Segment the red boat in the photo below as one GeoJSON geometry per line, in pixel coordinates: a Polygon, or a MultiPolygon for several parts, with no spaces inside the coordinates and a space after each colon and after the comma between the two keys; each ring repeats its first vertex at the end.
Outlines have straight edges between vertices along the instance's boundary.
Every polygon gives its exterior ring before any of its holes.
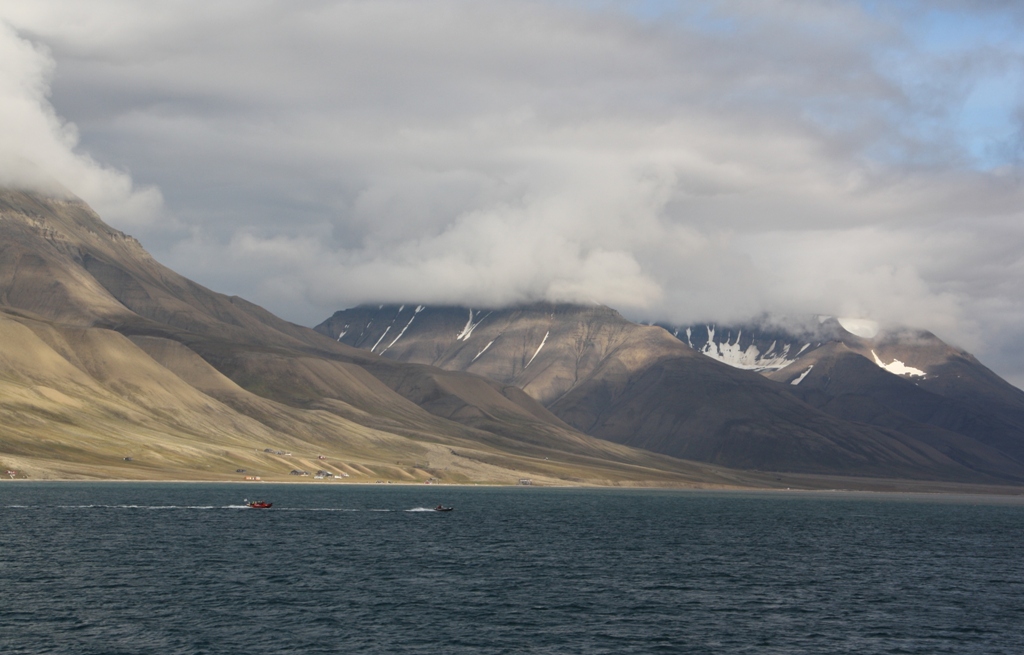
{"type": "Polygon", "coordinates": [[[273,503],[268,503],[264,501],[253,501],[248,503],[249,508],[271,508],[273,503]]]}

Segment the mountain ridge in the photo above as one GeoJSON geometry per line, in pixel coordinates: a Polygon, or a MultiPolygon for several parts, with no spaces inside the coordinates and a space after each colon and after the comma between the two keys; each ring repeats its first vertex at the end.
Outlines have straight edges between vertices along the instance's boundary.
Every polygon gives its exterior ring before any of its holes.
{"type": "MultiPolygon", "coordinates": [[[[504,309],[378,305],[339,311],[316,327],[322,334],[393,359],[473,372],[523,389],[572,426],[594,436],[675,456],[737,468],[813,473],[902,476],[963,474],[1018,479],[1024,459],[1019,452],[1020,434],[1009,422],[1003,425],[1014,433],[1000,444],[989,438],[978,443],[979,433],[961,434],[947,425],[911,420],[873,423],[831,408],[795,391],[791,382],[804,372],[791,360],[767,376],[730,367],[705,356],[692,342],[693,329],[687,343],[660,326],[633,324],[610,308],[542,303],[504,309]]],[[[858,339],[834,321],[821,328],[822,343],[839,333],[858,339]]],[[[898,353],[893,344],[882,342],[874,346],[884,358],[898,353]]],[[[809,357],[822,345],[816,341],[814,347],[785,347],[809,357]]],[[[962,361],[981,366],[960,350],[962,361]]],[[[890,377],[879,364],[872,367],[890,377]]],[[[713,340],[714,328],[705,331],[713,340]]]]}
{"type": "MultiPolygon", "coordinates": [[[[807,340],[814,345],[798,354],[783,367],[762,369],[764,377],[789,384],[791,393],[834,416],[880,425],[900,415],[902,421],[916,423],[915,431],[926,425],[967,436],[1004,451],[1020,462],[1024,456],[1024,393],[992,372],[967,351],[946,344],[927,330],[901,328],[887,329],[874,325],[861,335],[848,331],[838,319],[818,318],[816,330],[790,333],[787,346],[807,340]],[[888,414],[884,420],[875,421],[865,414],[870,406],[876,412],[888,414]]],[[[702,333],[699,327],[671,328],[675,335],[686,329],[699,335],[693,348],[717,358],[725,352],[750,352],[769,338],[777,340],[784,331],[777,328],[759,341],[755,335],[758,326],[726,326],[724,343],[710,344],[711,335],[723,333],[708,325],[702,333]],[[741,334],[749,335],[741,342],[741,334]]]]}
{"type": "Polygon", "coordinates": [[[34,192],[0,189],[0,324],[11,337],[0,345],[0,414],[6,426],[0,440],[0,464],[34,477],[162,477],[242,479],[242,470],[269,479],[291,479],[288,472],[324,469],[356,479],[479,481],[513,483],[525,474],[540,483],[740,485],[745,475],[632,450],[582,435],[562,423],[525,395],[468,374],[395,364],[281,319],[247,301],[218,294],[160,265],[132,238],[108,226],[80,200],[46,197],[34,192]]]}
{"type": "MultiPolygon", "coordinates": [[[[37,477],[240,479],[243,472],[275,480],[319,469],[351,479],[513,483],[525,476],[540,484],[603,484],[740,487],[831,486],[839,480],[865,488],[945,484],[1004,485],[1022,479],[1017,460],[1001,461],[1003,446],[980,447],[969,438],[902,415],[885,426],[852,422],[793,394],[787,384],[712,362],[659,327],[632,324],[611,308],[549,305],[478,312],[467,308],[377,307],[382,322],[349,335],[343,325],[317,331],[286,321],[243,299],[219,294],[160,265],[131,237],[108,226],[80,200],[5,189],[0,190],[0,329],[7,337],[0,345],[0,464],[37,477]]],[[[968,358],[957,365],[972,373],[968,358]]]]}

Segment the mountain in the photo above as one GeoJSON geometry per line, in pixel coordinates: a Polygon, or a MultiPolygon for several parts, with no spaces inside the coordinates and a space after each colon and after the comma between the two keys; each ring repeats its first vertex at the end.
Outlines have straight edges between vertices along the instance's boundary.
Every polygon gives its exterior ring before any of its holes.
{"type": "MultiPolygon", "coordinates": [[[[315,328],[326,337],[401,362],[422,364],[484,376],[520,388],[573,428],[603,439],[678,457],[740,469],[812,474],[982,481],[1020,481],[1024,470],[1021,432],[1009,418],[986,434],[949,421],[926,421],[913,412],[881,407],[889,413],[872,415],[808,392],[818,378],[810,373],[797,385],[791,384],[817,359],[830,354],[835,335],[852,335],[836,322],[819,325],[806,334],[782,329],[745,336],[705,326],[701,336],[695,326],[685,329],[637,325],[607,307],[539,304],[505,309],[412,306],[363,306],[338,312],[315,328]],[[712,348],[730,353],[728,357],[707,357],[712,348]]],[[[886,337],[856,345],[863,352],[873,351],[883,365],[869,364],[886,382],[920,388],[892,372],[912,361],[947,378],[958,370],[1000,392],[980,393],[992,400],[1015,396],[1011,388],[967,355],[916,335],[921,353],[908,356],[911,339],[886,337]]],[[[967,391],[969,384],[949,385],[951,396],[940,398],[947,405],[955,394],[962,394],[966,422],[985,411],[967,391]]]]}
{"type": "Polygon", "coordinates": [[[664,327],[694,350],[729,365],[757,371],[768,378],[787,384],[791,393],[834,417],[921,435],[938,430],[968,438],[996,450],[1015,461],[1024,461],[1024,392],[1001,379],[969,353],[946,344],[930,332],[905,328],[883,329],[871,321],[818,317],[808,320],[732,326],[700,325],[664,327]]]}
{"type": "Polygon", "coordinates": [[[570,427],[518,388],[465,373],[391,361],[285,321],[242,299],[218,294],[160,265],[132,238],[106,225],[86,204],[72,196],[0,188],[0,466],[22,477],[237,479],[253,474],[265,479],[292,479],[291,472],[322,470],[354,480],[481,482],[514,483],[525,476],[537,482],[741,486],[777,484],[774,480],[675,459],[589,437],[570,427]]]}
{"type": "Polygon", "coordinates": [[[315,330],[284,321],[250,302],[211,291],[158,264],[135,239],[107,226],[86,204],[72,196],[0,188],[0,467],[33,478],[238,479],[250,474],[273,480],[321,470],[360,481],[380,480],[514,483],[525,476],[538,483],[787,487],[936,488],[927,481],[1003,484],[1022,481],[1016,392],[966,354],[917,334],[921,355],[906,355],[907,341],[817,341],[765,375],[714,361],[660,327],[636,325],[609,308],[548,305],[481,311],[462,308],[375,306],[340,312],[315,330]],[[868,394],[879,374],[917,404],[892,406],[892,392],[868,394]],[[848,380],[849,394],[834,382],[819,384],[816,372],[848,380]],[[925,375],[903,380],[891,371],[918,367],[925,375]]]}

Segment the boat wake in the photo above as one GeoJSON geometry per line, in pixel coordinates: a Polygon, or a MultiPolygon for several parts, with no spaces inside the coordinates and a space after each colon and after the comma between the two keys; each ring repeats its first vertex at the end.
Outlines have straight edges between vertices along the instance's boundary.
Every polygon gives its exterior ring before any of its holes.
{"type": "Polygon", "coordinates": [[[279,511],[302,512],[349,512],[372,511],[391,511],[389,510],[363,510],[352,508],[314,508],[292,507],[290,508],[279,508],[279,511]]]}
{"type": "Polygon", "coordinates": [[[184,509],[193,510],[205,510],[220,509],[225,508],[211,505],[146,505],[124,504],[118,505],[96,504],[94,505],[58,505],[57,508],[62,509],[126,509],[159,510],[184,509]]]}
{"type": "MultiPolygon", "coordinates": [[[[252,508],[247,504],[211,505],[149,505],[127,504],[93,504],[71,505],[33,505],[11,504],[9,505],[0,505],[0,509],[10,509],[14,510],[25,509],[31,509],[98,510],[247,510],[252,508]]],[[[400,510],[384,508],[349,508],[327,507],[273,507],[274,511],[297,512],[394,512],[398,511],[415,512],[434,512],[434,508],[420,507],[404,510],[400,510]]]]}

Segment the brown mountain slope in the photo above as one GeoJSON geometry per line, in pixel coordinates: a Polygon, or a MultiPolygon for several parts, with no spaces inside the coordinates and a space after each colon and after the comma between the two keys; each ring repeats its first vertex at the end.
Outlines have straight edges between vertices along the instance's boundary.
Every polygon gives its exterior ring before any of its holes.
{"type": "MultiPolygon", "coordinates": [[[[422,421],[401,421],[402,408],[395,412],[398,418],[370,416],[324,397],[303,409],[246,391],[180,343],[153,337],[134,337],[132,341],[110,329],[61,326],[2,313],[0,320],[0,410],[0,465],[36,477],[239,479],[238,468],[267,479],[289,478],[288,471],[325,469],[357,481],[387,480],[414,481],[434,477],[453,482],[482,481],[512,483],[525,475],[540,483],[563,482],[728,485],[769,484],[753,477],[656,456],[591,439],[568,430],[531,443],[442,420],[406,400],[404,410],[422,421]]],[[[535,426],[519,425],[522,432],[530,436],[535,426]]],[[[378,381],[385,394],[394,393],[378,381]]]]}
{"type": "Polygon", "coordinates": [[[599,307],[537,305],[503,310],[410,306],[360,307],[339,312],[316,328],[323,334],[402,362],[417,362],[454,370],[470,371],[523,389],[570,425],[597,437],[674,456],[738,468],[846,475],[866,475],[953,479],[1020,479],[1024,466],[981,444],[937,430],[922,425],[916,432],[904,432],[887,425],[874,426],[819,410],[791,395],[788,385],[775,383],[757,374],[728,367],[703,356],[661,328],[632,324],[610,309],[599,307]]]}
{"type": "Polygon", "coordinates": [[[5,421],[0,440],[0,464],[37,476],[239,478],[238,468],[270,478],[286,476],[290,470],[323,468],[364,480],[376,479],[514,482],[524,475],[539,482],[568,481],[643,484],[742,484],[753,477],[629,449],[585,436],[568,427],[525,394],[472,375],[392,363],[280,319],[246,301],[217,294],[178,275],[154,261],[136,241],[105,225],[82,201],[0,189],[0,322],[7,337],[0,345],[0,414],[5,421]]]}
{"type": "Polygon", "coordinates": [[[636,325],[625,320],[614,310],[600,306],[586,306],[538,304],[530,306],[497,310],[478,310],[451,307],[365,306],[339,312],[314,329],[343,343],[375,352],[395,361],[427,364],[448,370],[469,372],[519,387],[544,404],[550,404],[598,371],[617,366],[626,371],[640,370],[663,357],[682,357],[696,360],[697,356],[659,329],[636,325]]]}
{"type": "Polygon", "coordinates": [[[240,298],[215,293],[183,277],[156,262],[135,239],[107,226],[84,202],[73,198],[57,199],[30,192],[0,189],[0,228],[4,237],[0,249],[0,302],[5,306],[29,311],[43,318],[65,323],[114,327],[129,326],[135,329],[174,329],[199,335],[215,335],[221,339],[280,346],[302,347],[318,340],[310,330],[291,324],[240,298]]]}

